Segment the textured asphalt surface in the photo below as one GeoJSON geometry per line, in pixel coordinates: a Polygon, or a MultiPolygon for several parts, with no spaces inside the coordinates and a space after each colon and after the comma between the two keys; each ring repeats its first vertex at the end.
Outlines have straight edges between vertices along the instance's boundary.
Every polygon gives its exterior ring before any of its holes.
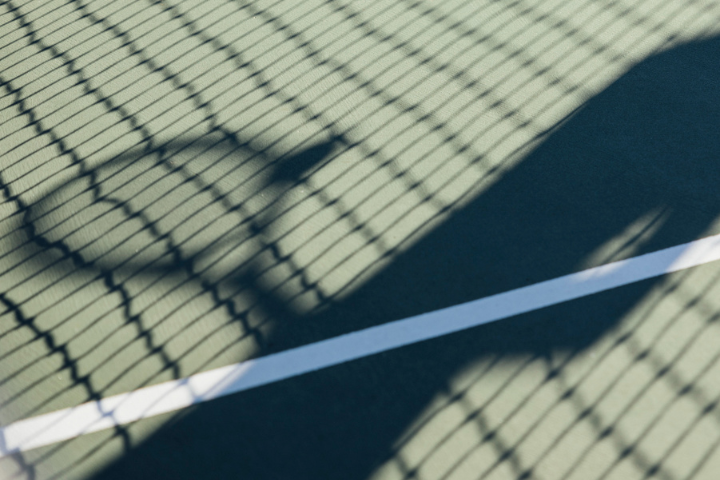
{"type": "MultiPolygon", "coordinates": [[[[720,2],[711,0],[391,1],[12,0],[0,4],[0,425],[311,343],[720,233],[720,2]]],[[[0,478],[39,479],[61,478],[439,479],[715,479],[720,468],[720,267],[710,263],[208,402],[183,410],[0,458],[0,478]]]]}

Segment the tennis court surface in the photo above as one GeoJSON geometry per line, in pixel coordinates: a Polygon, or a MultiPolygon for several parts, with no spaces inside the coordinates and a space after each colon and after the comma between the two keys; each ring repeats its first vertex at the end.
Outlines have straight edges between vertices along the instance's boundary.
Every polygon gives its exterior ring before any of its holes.
{"type": "Polygon", "coordinates": [[[399,480],[716,479],[720,470],[720,69],[720,3],[716,0],[399,0],[136,0],[4,0],[0,10],[0,479],[198,478],[399,480]]]}

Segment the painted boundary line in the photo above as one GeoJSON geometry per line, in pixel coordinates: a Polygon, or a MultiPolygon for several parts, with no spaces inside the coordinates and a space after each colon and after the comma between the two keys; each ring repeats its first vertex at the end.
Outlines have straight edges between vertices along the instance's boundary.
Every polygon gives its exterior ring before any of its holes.
{"type": "Polygon", "coordinates": [[[278,353],[201,373],[182,379],[163,383],[16,422],[0,428],[0,457],[70,439],[78,436],[183,408],[209,400],[411,344],[445,335],[657,276],[720,260],[720,234],[696,241],[572,274],[447,308],[373,327],[278,353]]]}

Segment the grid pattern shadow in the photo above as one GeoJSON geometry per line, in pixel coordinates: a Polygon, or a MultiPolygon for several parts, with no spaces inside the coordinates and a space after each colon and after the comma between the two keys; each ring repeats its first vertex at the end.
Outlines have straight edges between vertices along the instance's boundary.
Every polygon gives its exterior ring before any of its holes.
{"type": "MultiPolygon", "coordinates": [[[[3,424],[341,334],[374,324],[372,319],[315,327],[311,321],[345,302],[429,234],[499,182],[589,100],[640,61],[652,54],[719,33],[720,5],[710,0],[572,1],[365,1],[328,0],[198,1],[7,0],[0,2],[0,190],[0,420],[3,424]],[[305,326],[290,336],[281,331],[299,323],[305,326]]],[[[638,446],[651,427],[628,442],[617,440],[616,423],[600,420],[593,407],[606,394],[580,401],[578,387],[618,351],[656,373],[646,388],[669,380],[675,396],[655,414],[665,416],[675,403],[693,399],[698,420],[674,437],[678,446],[715,415],[716,395],[696,394],[695,384],[672,367],[684,353],[660,361],[652,351],[658,340],[633,340],[642,333],[619,333],[597,359],[587,360],[580,349],[555,363],[544,356],[495,355],[480,368],[482,378],[509,376],[493,395],[508,395],[519,382],[533,389],[504,417],[504,426],[547,389],[561,390],[558,402],[572,410],[563,439],[579,424],[597,430],[600,441],[622,443],[618,464],[633,459],[646,477],[673,478],[660,459],[644,460],[638,446]]],[[[494,450],[486,478],[536,478],[502,438],[502,426],[490,426],[483,413],[492,400],[471,397],[475,378],[420,416],[375,475],[405,478],[449,478],[486,446],[494,450]],[[478,446],[468,450],[447,470],[427,468],[471,424],[483,432],[478,446]],[[419,458],[409,446],[432,430],[445,411],[462,420],[419,458]]],[[[18,478],[85,476],[103,450],[130,451],[137,442],[129,426],[119,426],[94,445],[72,448],[73,441],[50,447],[38,455],[17,454],[7,468],[18,478]]],[[[704,340],[700,326],[680,352],[704,340]]],[[[538,458],[552,458],[559,446],[546,445],[538,458]]],[[[539,418],[517,443],[525,442],[543,421],[539,418]]],[[[622,373],[607,386],[607,393],[626,380],[622,373]]],[[[578,459],[561,479],[581,472],[578,459]]],[[[684,318],[681,314],[663,327],[669,331],[684,318]]],[[[706,291],[691,304],[701,310],[706,291]]],[[[718,309],[707,307],[713,320],[718,309]]]]}

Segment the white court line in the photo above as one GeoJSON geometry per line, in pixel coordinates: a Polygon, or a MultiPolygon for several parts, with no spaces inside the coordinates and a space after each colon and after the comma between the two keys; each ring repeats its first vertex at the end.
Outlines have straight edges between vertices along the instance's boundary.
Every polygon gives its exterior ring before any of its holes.
{"type": "Polygon", "coordinates": [[[85,434],[191,406],[211,399],[261,386],[306,373],[494,321],[517,315],[653,277],[703,264],[720,259],[720,234],[678,246],[583,271],[444,309],[377,326],[274,354],[197,374],[180,380],[171,381],[15,422],[0,429],[0,457],[70,439],[85,434]]]}

